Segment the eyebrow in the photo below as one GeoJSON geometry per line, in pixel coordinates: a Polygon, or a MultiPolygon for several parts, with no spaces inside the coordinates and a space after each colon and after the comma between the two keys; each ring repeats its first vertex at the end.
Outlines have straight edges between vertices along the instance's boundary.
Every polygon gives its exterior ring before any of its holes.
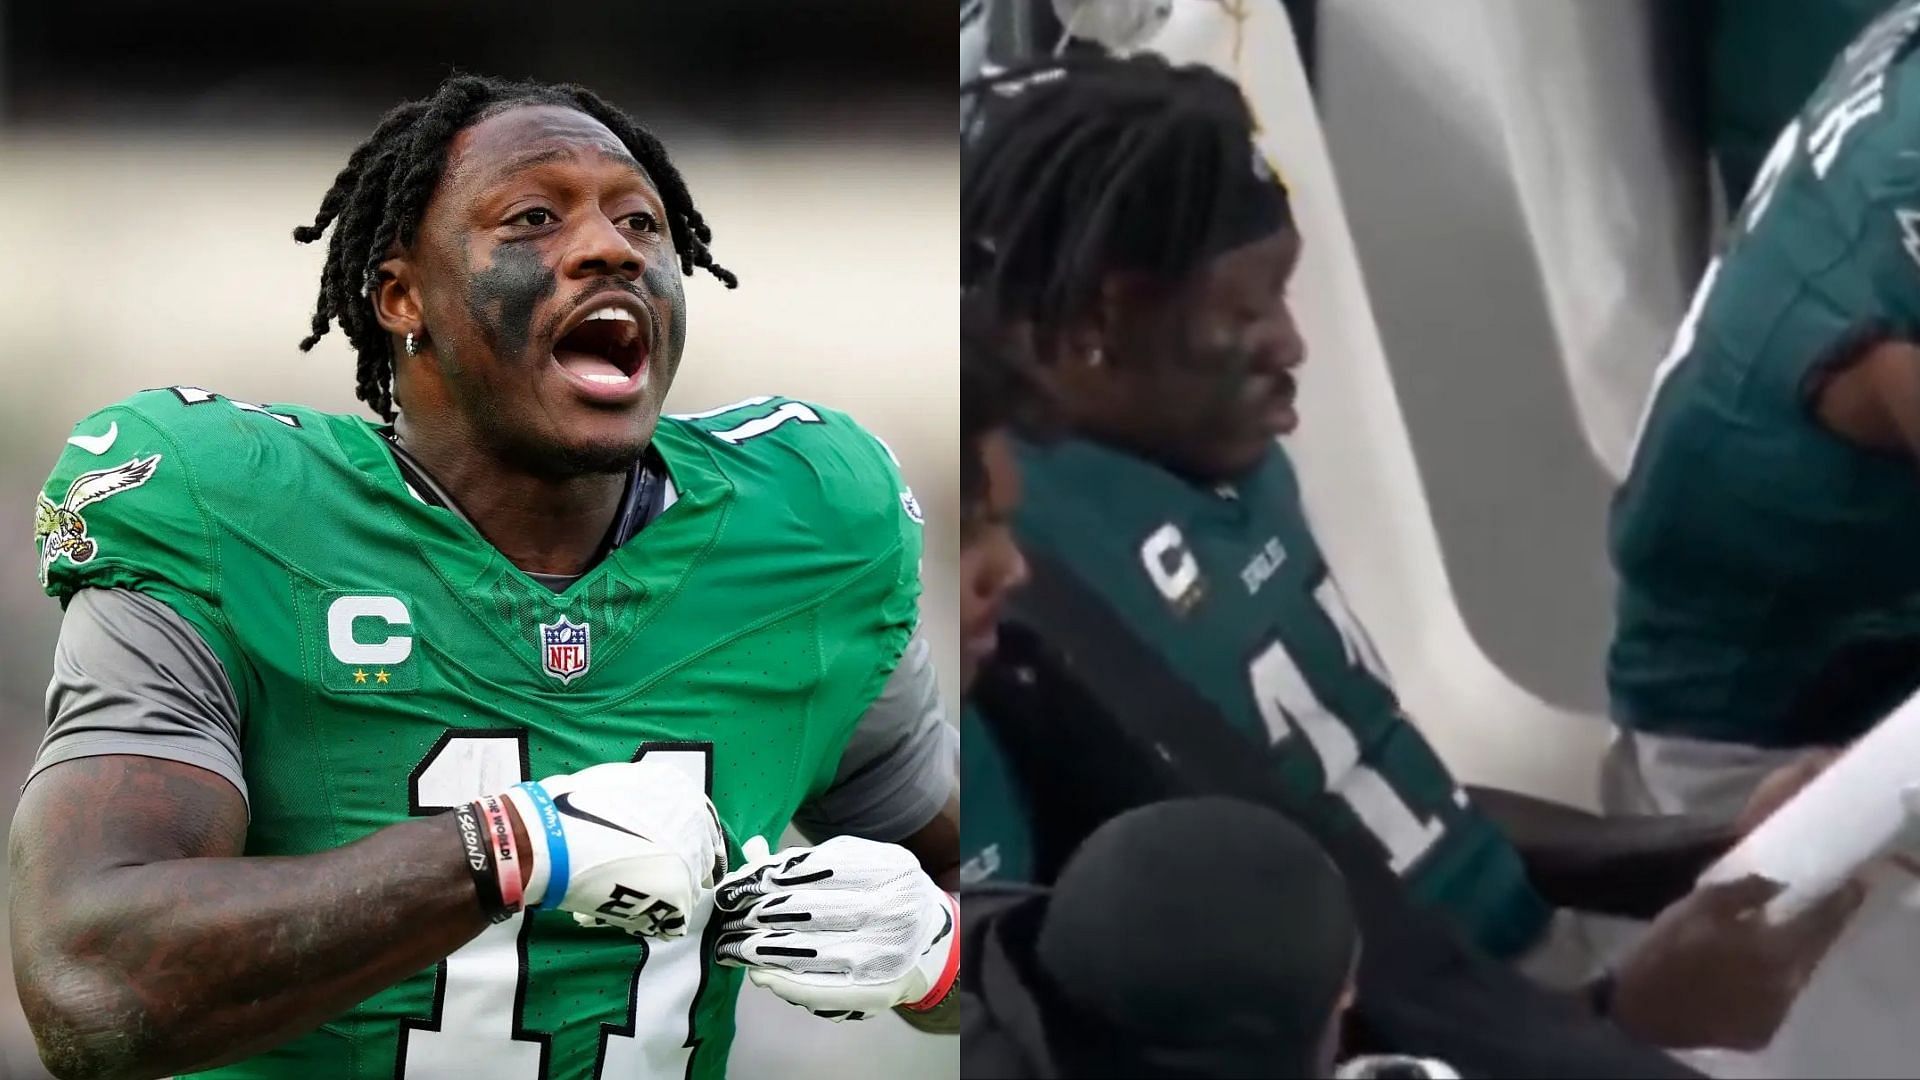
{"type": "MultiPolygon", "coordinates": [[[[544,150],[531,151],[511,157],[489,173],[488,184],[498,183],[521,171],[556,162],[577,160],[580,155],[578,149],[573,147],[555,147],[544,150]]],[[[651,178],[643,167],[628,153],[624,150],[616,155],[608,155],[629,166],[651,185],[651,178]]]]}

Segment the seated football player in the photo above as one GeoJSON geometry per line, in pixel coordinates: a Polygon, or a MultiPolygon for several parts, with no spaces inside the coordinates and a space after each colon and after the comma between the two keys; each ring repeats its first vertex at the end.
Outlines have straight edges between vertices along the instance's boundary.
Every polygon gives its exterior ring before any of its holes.
{"type": "MultiPolygon", "coordinates": [[[[1023,496],[1015,527],[1033,579],[1014,599],[1007,621],[1039,642],[1036,654],[1003,629],[1001,659],[975,684],[973,699],[1029,802],[1029,823],[1047,820],[1049,806],[1102,800],[1132,781],[1107,759],[1153,760],[1282,807],[1319,837],[1355,886],[1371,958],[1377,929],[1364,918],[1371,887],[1342,854],[1360,848],[1416,905],[1441,914],[1485,952],[1562,980],[1583,965],[1578,921],[1554,915],[1558,904],[1657,918],[1642,946],[1591,988],[1590,1003],[1642,1040],[1672,1046],[1764,1044],[1860,898],[1852,887],[1782,927],[1749,916],[1775,889],[1755,879],[1691,892],[1693,877],[1733,839],[1732,826],[1665,817],[1611,821],[1503,792],[1472,796],[1458,786],[1399,706],[1378,656],[1341,596],[1308,528],[1291,464],[1276,438],[1294,429],[1294,379],[1305,352],[1284,297],[1301,245],[1287,190],[1253,144],[1253,118],[1234,84],[1205,68],[1175,68],[1151,56],[1025,68],[984,82],[983,129],[962,160],[963,285],[994,310],[1003,334],[1028,348],[1071,437],[1019,451],[1023,496]],[[1094,753],[1057,716],[1094,711],[1144,753],[1094,753]],[[1048,705],[1034,690],[1051,654],[1076,688],[1048,705]]],[[[1033,829],[1034,866],[1043,879],[1066,844],[1043,842],[1033,829]]],[[[971,831],[963,851],[976,876],[986,869],[971,831]]],[[[1467,1052],[1424,1051],[1474,1069],[1467,1052]]],[[[1368,1009],[1368,959],[1363,958],[1360,1010],[1368,1009]]]]}
{"type": "Polygon", "coordinates": [[[10,888],[15,977],[43,1058],[56,1075],[358,1078],[723,1077],[741,976],[834,1019],[901,1005],[929,1027],[955,1024],[953,902],[937,883],[958,868],[954,750],[915,631],[921,516],[887,449],[842,413],[770,396],[685,417],[660,416],[688,331],[681,277],[700,268],[733,285],[710,251],[711,232],[659,140],[586,89],[461,76],[389,113],[347,162],[297,241],[330,235],[309,347],[337,322],[358,354],[358,395],[381,420],[241,402],[190,385],[139,393],[78,423],[39,502],[39,577],[65,610],[47,703],[49,728],[11,830],[10,888]],[[742,863],[743,844],[779,835],[791,819],[825,844],[742,863]],[[821,913],[793,948],[768,947],[776,908],[821,913]]]}
{"type": "MultiPolygon", "coordinates": [[[[963,713],[964,777],[971,793],[963,825],[964,877],[961,991],[963,1075],[985,1077],[1033,1074],[1040,1032],[1018,1020],[1040,977],[1032,957],[1031,911],[1044,900],[1056,869],[1100,824],[1131,809],[1178,797],[1233,792],[1253,801],[1276,804],[1266,771],[1255,765],[1239,774],[1195,767],[1191,738],[1180,745],[1183,758],[1118,726],[1112,712],[1024,626],[1001,622],[1029,573],[1011,527],[1022,497],[1011,428],[1018,417],[1027,431],[1048,428],[1044,395],[1036,393],[1031,367],[997,342],[979,305],[962,306],[962,616],[967,707],[963,713]]],[[[1486,1075],[1561,1075],[1680,1076],[1692,1073],[1516,974],[1465,942],[1444,916],[1414,907],[1372,844],[1297,815],[1350,882],[1356,917],[1369,938],[1360,969],[1357,1018],[1342,1049],[1351,1054],[1446,1055],[1486,1075]]],[[[1231,732],[1223,732],[1227,758],[1244,758],[1246,749],[1231,732]]]]}

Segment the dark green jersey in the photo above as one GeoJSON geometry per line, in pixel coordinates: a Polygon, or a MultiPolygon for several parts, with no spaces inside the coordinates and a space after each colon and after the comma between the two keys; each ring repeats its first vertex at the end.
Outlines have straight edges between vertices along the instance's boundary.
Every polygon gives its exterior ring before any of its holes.
{"type": "Polygon", "coordinates": [[[962,774],[966,788],[966,811],[962,818],[962,884],[971,885],[987,881],[1031,882],[1034,874],[1033,838],[1029,822],[1028,804],[1016,776],[990,728],[971,705],[963,711],[961,724],[962,774]]]}
{"type": "Polygon", "coordinates": [[[1709,20],[1707,136],[1732,206],[1742,203],[1780,129],[1794,118],[1844,46],[1891,4],[1891,0],[1714,0],[1709,20]]]}
{"type": "Polygon", "coordinates": [[[1615,719],[1635,729],[1766,746],[1837,742],[1859,733],[1919,681],[1910,663],[1890,677],[1857,658],[1920,632],[1920,561],[1912,558],[1911,539],[1920,528],[1920,480],[1910,459],[1857,449],[1820,425],[1811,406],[1822,375],[1876,339],[1920,337],[1920,39],[1920,5],[1908,1],[1878,20],[1848,49],[1797,120],[1783,132],[1738,220],[1729,248],[1708,270],[1657,381],[1630,472],[1613,509],[1610,544],[1620,583],[1609,676],[1615,719]]]}
{"type": "MultiPolygon", "coordinates": [[[[82,420],[45,490],[38,516],[45,586],[63,601],[82,588],[126,588],[157,597],[193,625],[225,666],[244,720],[240,754],[250,798],[249,855],[296,855],[340,846],[379,828],[536,778],[632,758],[704,777],[737,861],[745,837],[778,837],[798,805],[827,787],[851,731],[899,658],[916,618],[919,518],[886,448],[840,413],[767,397],[702,416],[662,420],[653,441],[671,476],[673,500],[655,521],[560,594],[524,575],[456,515],[411,493],[384,439],[366,421],[295,407],[246,405],[190,388],[145,392],[82,420]]],[[[492,928],[439,964],[376,994],[313,1033],[214,1075],[274,1078],[444,1078],[722,1077],[740,972],[712,964],[703,907],[683,938],[653,942],[582,928],[560,911],[518,917],[492,928]]]]}
{"type": "MultiPolygon", "coordinates": [[[[1368,837],[1417,900],[1451,913],[1470,935],[1496,954],[1512,954],[1535,942],[1549,914],[1545,903],[1533,892],[1516,851],[1468,800],[1398,704],[1378,655],[1345,603],[1307,525],[1290,461],[1277,445],[1260,469],[1235,488],[1205,491],[1138,459],[1081,441],[1021,452],[1026,492],[1017,527],[1022,542],[1071,570],[1164,665],[1242,735],[1320,819],[1314,827],[1368,837]]],[[[978,805],[978,792],[969,789],[968,814],[978,805]]]]}

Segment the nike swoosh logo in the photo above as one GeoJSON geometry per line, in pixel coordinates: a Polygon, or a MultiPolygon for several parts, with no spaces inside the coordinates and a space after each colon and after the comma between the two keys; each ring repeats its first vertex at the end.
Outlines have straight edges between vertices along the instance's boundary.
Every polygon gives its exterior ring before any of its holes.
{"type": "Polygon", "coordinates": [[[117,438],[117,421],[113,421],[107,432],[98,436],[86,436],[76,435],[71,437],[66,441],[96,456],[106,454],[117,438]]]}
{"type": "Polygon", "coordinates": [[[928,951],[944,939],[953,930],[953,921],[951,907],[946,905],[943,909],[945,921],[942,929],[929,944],[928,951]]]}
{"type": "Polygon", "coordinates": [[[571,792],[564,792],[553,798],[554,805],[560,813],[599,825],[627,835],[633,836],[644,841],[650,841],[648,837],[586,811],[580,810],[572,804],[571,792]]]}

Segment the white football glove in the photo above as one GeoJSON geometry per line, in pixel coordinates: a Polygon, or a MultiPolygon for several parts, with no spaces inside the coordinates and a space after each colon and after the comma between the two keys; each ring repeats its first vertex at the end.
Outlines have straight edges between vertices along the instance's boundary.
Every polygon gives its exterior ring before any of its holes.
{"type": "Polygon", "coordinates": [[[953,986],[959,958],[959,914],[956,899],[940,889],[903,847],[843,836],[810,848],[791,848],[768,858],[764,839],[755,836],[745,845],[746,863],[717,888],[715,918],[721,921],[715,952],[719,963],[747,968],[749,980],[788,1001],[835,1021],[856,1019],[897,1006],[923,1010],[939,1004],[953,986]]]}
{"type": "Polygon", "coordinates": [[[524,905],[570,911],[583,926],[611,925],[637,936],[681,937],[698,898],[726,873],[726,842],[718,817],[700,785],[673,769],[647,769],[625,762],[596,765],[581,771],[518,785],[505,793],[525,824],[533,852],[524,905]]]}

